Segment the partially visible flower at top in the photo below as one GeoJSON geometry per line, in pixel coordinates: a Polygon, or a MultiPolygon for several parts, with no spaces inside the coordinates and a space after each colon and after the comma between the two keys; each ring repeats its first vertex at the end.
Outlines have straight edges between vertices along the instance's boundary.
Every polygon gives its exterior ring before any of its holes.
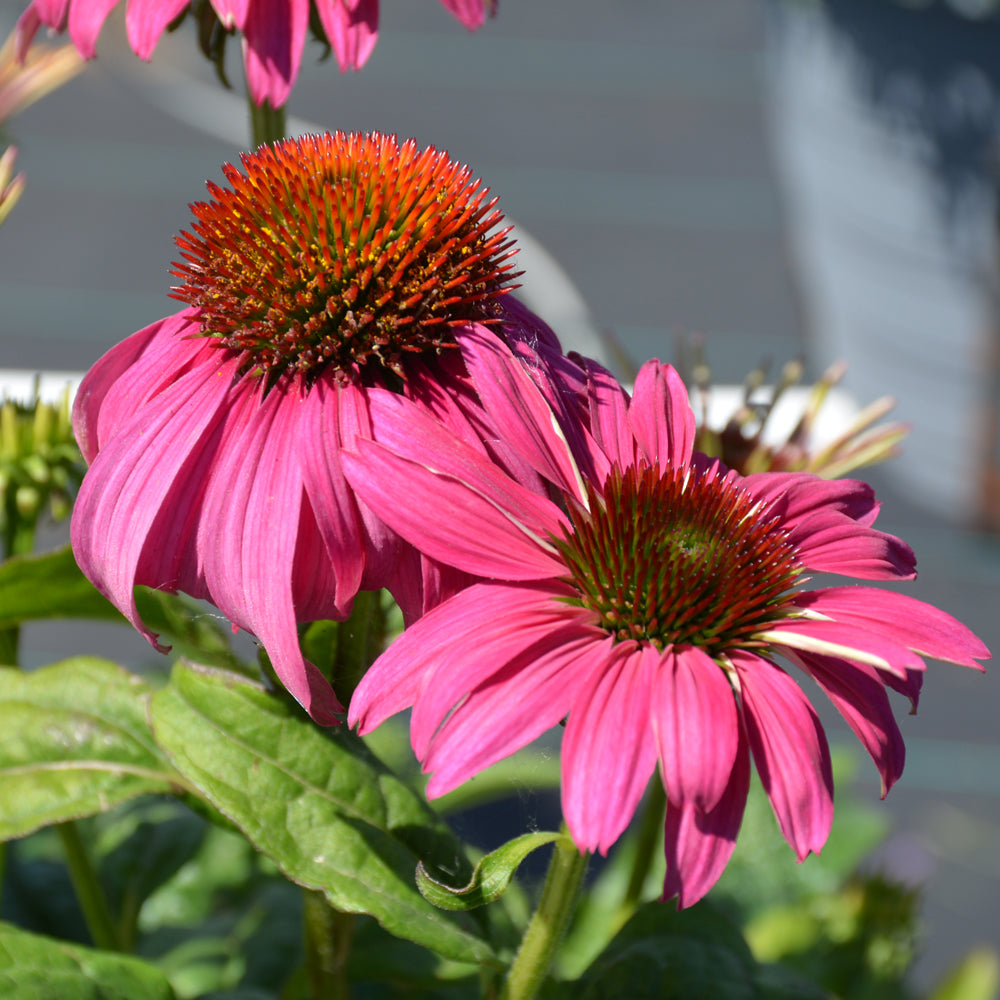
{"type": "MultiPolygon", "coordinates": [[[[253,100],[260,106],[266,101],[274,108],[286,103],[298,75],[308,29],[333,50],[342,71],[361,69],[376,46],[380,0],[176,0],[127,0],[126,28],[131,49],[143,59],[149,60],[162,34],[189,12],[197,18],[201,48],[221,66],[226,41],[235,31],[243,35],[243,56],[248,87],[253,100]]],[[[94,58],[99,33],[116,0],[34,0],[18,21],[22,47],[28,44],[42,24],[56,31],[68,30],[71,40],[84,59],[94,58]]],[[[496,0],[440,0],[443,5],[471,32],[482,25],[487,11],[495,14],[496,0]]]]}
{"type": "MultiPolygon", "coordinates": [[[[41,45],[32,46],[23,53],[23,59],[19,59],[15,32],[10,35],[0,49],[0,130],[8,119],[66,82],[82,69],[83,62],[71,46],[63,46],[55,49],[41,45]]],[[[12,145],[0,157],[0,224],[4,220],[19,198],[24,186],[24,174],[14,175],[13,170],[17,152],[12,145]]]]}
{"type": "Polygon", "coordinates": [[[83,476],[85,466],[73,436],[70,415],[69,386],[55,403],[40,399],[37,379],[31,397],[26,400],[0,396],[0,536],[3,542],[0,558],[30,552],[38,522],[47,511],[55,521],[68,515],[83,476]]]}
{"type": "Polygon", "coordinates": [[[719,429],[710,424],[707,412],[712,389],[707,366],[699,363],[695,370],[695,380],[701,405],[695,449],[720,459],[729,467],[745,475],[758,472],[797,471],[809,472],[826,479],[840,478],[862,467],[885,461],[898,453],[900,444],[910,431],[909,425],[901,422],[878,424],[896,405],[892,397],[884,396],[863,408],[849,425],[831,441],[818,446],[813,439],[817,418],[832,389],[840,382],[846,372],[846,364],[832,364],[811,388],[800,416],[785,439],[780,442],[768,439],[775,411],[789,390],[798,383],[802,375],[802,363],[793,361],[785,365],[767,400],[759,398],[767,373],[759,367],[750,373],[744,383],[744,400],[719,429]]]}
{"type": "Polygon", "coordinates": [[[585,362],[589,422],[574,435],[586,445],[573,456],[539,393],[518,364],[501,364],[502,347],[473,336],[468,366],[486,404],[514,447],[558,489],[559,503],[531,493],[503,475],[404,399],[379,392],[370,399],[373,417],[392,429],[375,443],[359,437],[342,458],[349,482],[374,511],[422,551],[483,579],[437,607],[405,632],[371,667],[352,697],[348,720],[366,734],[391,715],[412,706],[412,746],[430,777],[428,795],[441,795],[564,720],[561,804],[570,832],[580,849],[606,852],[626,828],[658,763],[667,798],[665,895],[688,907],[711,888],[728,862],[741,823],[753,758],[783,834],[800,859],[821,849],[831,828],[833,787],[828,747],[818,717],[797,683],[775,661],[780,657],[818,682],[873,757],[886,792],[903,771],[904,745],[887,698],[887,685],[917,702],[926,655],[972,667],[989,652],[971,632],[947,614],[909,596],[865,586],[806,587],[810,573],[833,573],[872,581],[913,578],[914,555],[900,539],[874,529],[878,506],[869,487],[859,481],[825,481],[801,472],[740,475],[694,451],[695,423],[682,383],[674,370],[651,361],[640,370],[631,399],[601,367],[585,362]]]}
{"type": "Polygon", "coordinates": [[[178,296],[187,308],[140,331],[110,350],[85,377],[76,397],[73,425],[89,467],[74,511],[71,542],[82,570],[152,643],[156,637],[141,623],[132,593],[136,583],[206,598],[263,644],[281,681],[318,721],[332,723],[339,704],[320,672],[301,657],[296,623],[347,617],[357,591],[389,587],[410,621],[467,581],[467,576],[423,559],[356,499],[340,468],[340,449],[358,433],[380,437],[382,417],[372,420],[367,398],[376,388],[404,394],[445,421],[469,445],[540,490],[540,478],[511,453],[489,424],[464,364],[462,344],[471,335],[519,350],[543,380],[561,355],[553,333],[509,297],[513,252],[501,215],[469,170],[435,150],[386,136],[336,133],[292,139],[243,156],[242,169],[224,167],[228,187],[209,184],[210,201],[195,204],[192,231],[179,237],[178,296]]]}

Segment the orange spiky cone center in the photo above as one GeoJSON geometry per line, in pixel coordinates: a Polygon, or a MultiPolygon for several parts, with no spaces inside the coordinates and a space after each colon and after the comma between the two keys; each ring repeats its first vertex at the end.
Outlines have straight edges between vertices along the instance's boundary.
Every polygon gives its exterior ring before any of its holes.
{"type": "Polygon", "coordinates": [[[172,294],[196,309],[202,332],[224,347],[245,353],[248,366],[274,373],[297,371],[313,374],[332,367],[342,372],[354,372],[375,363],[404,376],[406,358],[453,347],[452,327],[473,322],[491,322],[491,304],[508,290],[514,251],[494,202],[467,169],[432,147],[421,151],[412,140],[400,144],[391,136],[336,133],[287,140],[242,156],[243,172],[229,164],[223,169],[230,187],[208,184],[211,200],[192,205],[196,222],[176,240],[184,261],[171,272],[183,281],[172,294]]]}
{"type": "Polygon", "coordinates": [[[577,603],[598,613],[602,627],[619,640],[649,640],[661,648],[673,645],[695,645],[715,657],[729,648],[758,646],[753,635],[789,614],[801,569],[776,519],[760,512],[755,501],[731,479],[695,468],[661,471],[656,467],[641,465],[621,471],[615,466],[600,492],[589,488],[589,512],[577,507],[569,512],[574,529],[556,542],[572,574],[568,580],[580,594],[577,603]]]}

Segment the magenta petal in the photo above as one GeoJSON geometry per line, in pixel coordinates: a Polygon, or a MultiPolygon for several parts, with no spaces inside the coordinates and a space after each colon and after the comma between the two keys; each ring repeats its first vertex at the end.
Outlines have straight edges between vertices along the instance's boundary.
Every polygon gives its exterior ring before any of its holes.
{"type": "Polygon", "coordinates": [[[250,4],[255,0],[211,0],[211,4],[223,26],[228,30],[236,29],[242,31],[246,22],[250,4]]]}
{"type": "Polygon", "coordinates": [[[922,655],[982,670],[976,660],[990,658],[989,650],[968,628],[948,614],[931,605],[904,594],[871,588],[847,586],[806,592],[797,597],[796,604],[838,621],[855,625],[907,646],[922,655]]]}
{"type": "MultiPolygon", "coordinates": [[[[300,560],[299,542],[305,492],[298,451],[302,387],[296,381],[278,384],[263,395],[260,382],[244,382],[235,387],[228,400],[228,421],[240,444],[220,448],[205,499],[205,509],[197,543],[204,561],[205,577],[214,604],[235,623],[253,633],[265,647],[280,681],[318,723],[335,724],[335,713],[342,710],[330,686],[302,656],[297,633],[296,567],[300,560]]],[[[316,607],[325,603],[322,594],[314,593],[310,599],[316,607]]],[[[321,590],[320,579],[313,582],[321,590]]]]}
{"type": "Polygon", "coordinates": [[[579,472],[554,414],[535,383],[505,345],[484,327],[471,326],[461,331],[456,337],[483,405],[510,444],[534,469],[567,494],[582,499],[579,472]]]}
{"type": "Polygon", "coordinates": [[[364,65],[374,48],[377,40],[379,13],[378,0],[317,0],[316,7],[325,33],[341,70],[358,70],[364,65]]]}
{"type": "Polygon", "coordinates": [[[797,522],[787,533],[789,544],[793,546],[801,563],[810,570],[840,574],[865,579],[912,579],[916,574],[916,561],[912,550],[899,538],[856,523],[844,515],[833,512],[827,515],[817,514],[797,522]]]}
{"type": "Polygon", "coordinates": [[[836,480],[823,480],[812,473],[756,473],[743,477],[742,483],[756,498],[780,508],[783,518],[788,525],[818,513],[840,513],[861,524],[869,527],[876,519],[879,508],[872,487],[861,481],[844,479],[836,480]]]}
{"type": "Polygon", "coordinates": [[[662,900],[678,896],[678,908],[683,909],[696,903],[714,886],[723,872],[733,852],[745,809],[750,777],[750,757],[745,737],[740,733],[738,740],[736,758],[725,792],[712,810],[705,812],[693,804],[677,805],[668,800],[666,813],[664,843],[667,866],[662,900]]]}
{"type": "Polygon", "coordinates": [[[89,2],[72,2],[69,7],[67,24],[69,35],[78,52],[86,59],[92,59],[96,53],[96,41],[107,16],[116,4],[118,0],[89,0],[89,2]]]}
{"type": "MultiPolygon", "coordinates": [[[[543,587],[485,583],[472,586],[431,611],[396,639],[386,652],[379,657],[365,675],[352,696],[348,720],[363,735],[373,730],[389,717],[413,705],[431,674],[444,660],[467,661],[483,635],[506,635],[512,641],[507,625],[508,616],[516,616],[523,622],[534,614],[541,623],[558,621],[566,606],[550,608],[552,589],[543,587]]],[[[514,656],[521,647],[515,646],[510,655],[514,656]]]]}
{"type": "Polygon", "coordinates": [[[902,773],[905,761],[905,745],[892,711],[884,686],[876,670],[865,665],[848,663],[828,657],[799,653],[793,659],[817,681],[855,733],[873,760],[881,775],[883,798],[902,773]]]}
{"type": "Polygon", "coordinates": [[[484,22],[485,6],[486,0],[441,0],[442,4],[469,30],[473,31],[482,26],[484,22]]]}
{"type": "Polygon", "coordinates": [[[156,45],[165,29],[188,5],[189,0],[128,0],[126,12],[126,26],[128,38],[133,51],[141,58],[148,60],[152,55],[156,45]]]}
{"type": "Polygon", "coordinates": [[[309,0],[251,0],[244,28],[244,62],[248,89],[254,102],[259,105],[267,101],[273,107],[284,106],[299,72],[309,15],[309,0]]]}
{"type": "Polygon", "coordinates": [[[650,645],[637,647],[607,639],[590,654],[586,667],[590,669],[571,708],[563,742],[562,789],[563,814],[575,843],[583,849],[605,853],[629,825],[656,764],[656,748],[650,721],[650,703],[653,677],[659,665],[660,652],[650,645]]]}
{"type": "Polygon", "coordinates": [[[907,647],[877,633],[846,623],[808,618],[793,618],[776,624],[762,634],[772,643],[816,654],[843,658],[856,662],[862,662],[894,673],[902,679],[908,670],[924,670],[925,665],[919,655],[907,647]]]}
{"type": "Polygon", "coordinates": [[[445,793],[494,763],[521,749],[565,717],[576,695],[582,668],[588,661],[588,655],[604,638],[599,631],[581,634],[580,627],[547,637],[518,655],[495,674],[478,685],[442,725],[434,737],[424,764],[425,770],[435,772],[426,790],[429,798],[445,793]]]}
{"type": "Polygon", "coordinates": [[[724,671],[705,653],[693,646],[664,652],[653,681],[651,715],[664,785],[671,802],[678,806],[691,802],[704,812],[713,809],[727,789],[735,760],[739,736],[739,722],[733,691],[724,671]]]}
{"type": "Polygon", "coordinates": [[[670,468],[682,468],[691,458],[696,428],[686,389],[677,372],[670,366],[654,360],[643,365],[636,378],[628,419],[636,440],[650,464],[657,464],[662,472],[670,468]]]}
{"type": "Polygon", "coordinates": [[[590,421],[594,437],[611,463],[616,463],[621,470],[636,463],[636,443],[630,429],[627,416],[630,398],[611,373],[590,359],[583,359],[587,377],[587,388],[590,421]]]}
{"type": "Polygon", "coordinates": [[[828,838],[833,815],[833,781],[828,745],[817,715],[801,690],[787,674],[769,661],[743,651],[734,650],[729,654],[738,673],[741,687],[747,736],[760,777],[784,836],[801,862],[809,852],[819,852],[828,838]]]}

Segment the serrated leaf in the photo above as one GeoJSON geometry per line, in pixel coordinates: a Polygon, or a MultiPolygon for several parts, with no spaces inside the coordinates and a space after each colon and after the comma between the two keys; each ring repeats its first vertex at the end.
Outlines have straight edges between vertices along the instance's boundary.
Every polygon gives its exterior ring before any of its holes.
{"type": "Polygon", "coordinates": [[[420,860],[441,870],[456,866],[468,877],[460,846],[423,800],[370,757],[360,740],[344,729],[323,732],[298,711],[241,677],[179,663],[174,669],[171,685],[158,693],[152,701],[152,721],[157,740],[188,780],[294,882],[324,892],[332,905],[345,912],[371,913],[392,934],[415,941],[450,958],[467,962],[490,961],[492,950],[475,924],[434,908],[418,893],[413,875],[420,860]]]}
{"type": "Polygon", "coordinates": [[[419,892],[433,905],[442,909],[460,911],[471,910],[494,901],[502,896],[514,873],[525,858],[536,849],[557,840],[561,835],[555,832],[539,832],[526,834],[506,843],[480,860],[467,884],[459,888],[454,888],[431,877],[422,862],[418,865],[416,875],[419,892]]]}
{"type": "Polygon", "coordinates": [[[155,745],[145,714],[149,686],[114,663],[90,657],[77,657],[26,674],[14,668],[0,668],[0,840],[22,836],[49,824],[98,813],[139,794],[171,792],[178,777],[155,745]]]}
{"type": "Polygon", "coordinates": [[[756,963],[738,931],[709,904],[703,902],[690,909],[679,912],[669,905],[650,903],[639,909],[580,979],[547,991],[545,996],[579,1000],[682,1000],[760,1000],[755,981],[756,963]]]}
{"type": "Polygon", "coordinates": [[[6,1000],[175,1000],[175,996],[165,976],[157,969],[138,959],[94,950],[29,933],[7,924],[0,924],[0,995],[6,1000]]]}
{"type": "Polygon", "coordinates": [[[73,556],[71,548],[67,546],[39,555],[13,557],[0,564],[0,629],[8,629],[30,620],[62,618],[86,618],[124,621],[121,615],[106,598],[101,595],[79,569],[73,556]]]}

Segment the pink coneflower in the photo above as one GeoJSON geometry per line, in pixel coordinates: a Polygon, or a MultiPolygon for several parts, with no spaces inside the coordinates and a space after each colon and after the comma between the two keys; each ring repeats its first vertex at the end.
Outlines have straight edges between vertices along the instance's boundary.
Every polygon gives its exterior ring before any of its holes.
{"type": "Polygon", "coordinates": [[[264,645],[282,682],[318,721],[330,722],[339,707],[329,686],[299,652],[296,622],[346,617],[358,589],[390,588],[410,620],[466,582],[466,576],[421,557],[356,499],[341,470],[340,449],[358,433],[379,436],[382,415],[372,419],[367,398],[376,388],[406,395],[447,423],[466,443],[538,489],[539,478],[493,434],[458,348],[466,337],[508,340],[543,379],[558,346],[549,330],[516,302],[501,298],[509,285],[512,249],[494,204],[468,171],[441,152],[383,136],[335,134],[293,140],[243,156],[243,169],[224,167],[229,187],[209,186],[211,200],[193,206],[196,222],[178,241],[184,259],[175,272],[183,282],[174,294],[189,306],[133,335],[107,353],[85,377],[77,396],[73,426],[90,466],[73,515],[72,541],[81,568],[147,638],[156,641],[138,616],[132,590],[136,583],[206,598],[264,645]]]}
{"type": "MultiPolygon", "coordinates": [[[[374,48],[378,34],[379,0],[215,0],[199,6],[200,31],[203,39],[216,39],[210,45],[221,45],[225,33],[242,32],[245,71],[251,96],[258,105],[268,101],[273,108],[284,105],[297,78],[312,11],[321,26],[324,40],[330,44],[342,71],[361,69],[374,48]]],[[[98,35],[117,0],[34,0],[18,22],[24,48],[42,24],[57,31],[68,30],[73,43],[84,58],[94,58],[98,35]]],[[[189,0],[127,0],[126,27],[131,48],[142,58],[149,60],[163,32],[192,6],[189,0]]],[[[495,0],[441,0],[444,6],[470,31],[482,25],[486,11],[495,12],[495,0]]]]}
{"type": "Polygon", "coordinates": [[[562,802],[567,825],[581,850],[606,852],[627,827],[657,764],[667,797],[665,894],[687,907],[708,892],[728,862],[742,818],[753,758],[783,834],[800,859],[824,846],[832,819],[832,777],[826,739],[813,708],[778,656],[814,679],[836,705],[874,760],[887,791],[903,770],[904,746],[884,686],[898,688],[917,701],[924,655],[971,666],[989,653],[978,639],[949,615],[910,597],[861,585],[805,589],[811,571],[870,579],[905,579],[914,576],[914,556],[903,542],[872,527],[878,509],[869,486],[853,481],[826,482],[801,472],[740,476],[691,450],[696,424],[675,371],[654,361],[642,367],[632,399],[599,367],[587,364],[589,428],[578,428],[580,477],[558,427],[527,376],[492,343],[472,337],[462,348],[485,401],[521,453],[559,487],[559,503],[533,494],[504,476],[405,401],[381,392],[371,406],[394,431],[375,442],[358,439],[343,459],[349,482],[383,519],[425,552],[483,579],[426,614],[375,662],[352,698],[349,718],[365,734],[392,714],[412,705],[412,746],[430,777],[428,795],[441,795],[564,720],[562,802]]]}

